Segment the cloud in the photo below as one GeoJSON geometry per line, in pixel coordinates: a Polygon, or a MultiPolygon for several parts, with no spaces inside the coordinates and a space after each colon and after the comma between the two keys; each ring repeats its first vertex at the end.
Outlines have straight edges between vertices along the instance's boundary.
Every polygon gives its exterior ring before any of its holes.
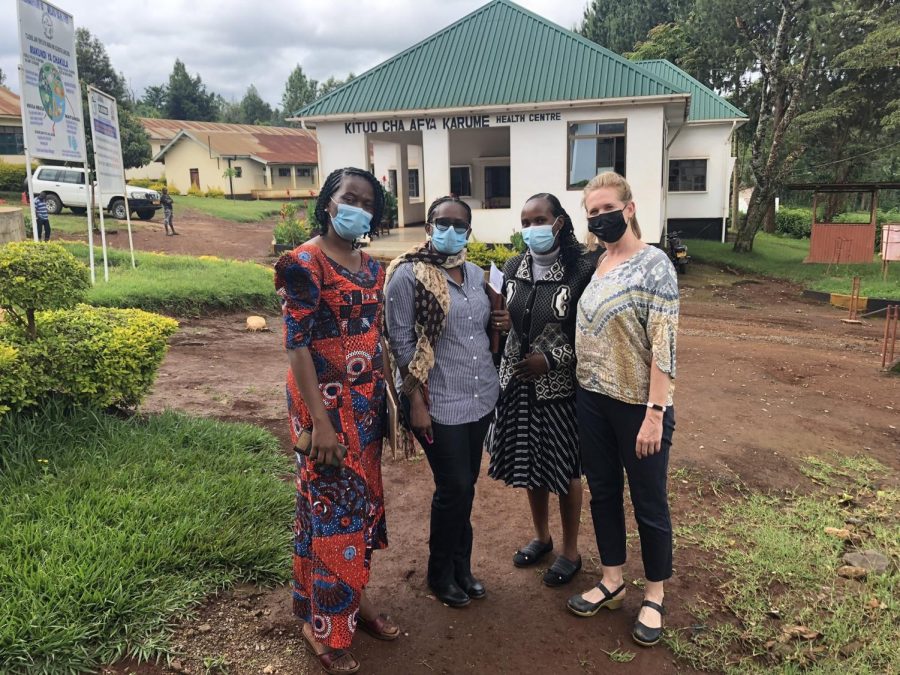
{"type": "MultiPolygon", "coordinates": [[[[359,74],[418,42],[483,5],[483,0],[318,0],[274,0],[250,2],[235,0],[156,0],[149,4],[112,0],[59,0],[57,5],[74,15],[77,26],[87,28],[104,43],[114,67],[125,75],[127,83],[137,97],[149,86],[166,82],[176,58],[182,59],[191,74],[199,74],[209,89],[229,99],[239,100],[251,84],[256,86],[261,96],[272,105],[279,105],[285,82],[295,65],[300,64],[308,76],[322,81],[331,76],[343,79],[349,71],[359,74]]],[[[17,91],[18,41],[14,2],[4,2],[0,11],[0,67],[7,76],[7,85],[17,91]]],[[[569,29],[582,15],[583,3],[557,0],[520,0],[521,5],[569,29]]]]}

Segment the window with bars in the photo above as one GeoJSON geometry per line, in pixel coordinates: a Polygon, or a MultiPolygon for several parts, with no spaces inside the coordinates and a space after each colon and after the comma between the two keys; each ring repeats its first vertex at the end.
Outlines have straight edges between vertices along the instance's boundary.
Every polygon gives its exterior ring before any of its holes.
{"type": "Polygon", "coordinates": [[[708,189],[706,185],[707,173],[707,159],[674,159],[669,161],[669,192],[704,192],[708,189]]]}

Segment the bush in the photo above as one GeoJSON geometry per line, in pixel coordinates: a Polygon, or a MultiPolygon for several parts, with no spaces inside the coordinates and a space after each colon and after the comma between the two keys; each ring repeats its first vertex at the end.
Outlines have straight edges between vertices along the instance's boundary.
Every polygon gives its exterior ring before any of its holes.
{"type": "MultiPolygon", "coordinates": [[[[139,403],[148,392],[167,349],[167,339],[177,330],[178,324],[175,320],[139,310],[124,310],[80,305],[73,309],[54,310],[37,313],[37,340],[29,341],[21,328],[11,324],[0,325],[0,342],[19,350],[31,370],[32,400],[40,400],[54,393],[77,405],[100,406],[133,406],[139,403]]],[[[0,400],[0,404],[13,407],[7,400],[0,400]]]]}
{"type": "Polygon", "coordinates": [[[13,346],[0,343],[0,423],[3,415],[11,410],[19,410],[31,401],[27,398],[33,389],[30,385],[30,369],[18,350],[13,346]]]}
{"type": "Polygon", "coordinates": [[[311,232],[309,226],[297,217],[297,205],[293,203],[286,203],[282,205],[280,215],[281,221],[275,226],[274,233],[276,244],[283,245],[289,245],[295,247],[305,242],[310,238],[311,232]]]}
{"type": "Polygon", "coordinates": [[[775,228],[777,233],[793,238],[798,239],[806,238],[810,237],[812,216],[811,210],[807,209],[802,209],[780,208],[776,215],[776,224],[775,228]]]}
{"type": "Polygon", "coordinates": [[[525,243],[523,235],[521,231],[514,231],[510,238],[510,242],[514,250],[519,253],[524,253],[528,247],[525,243]]]}
{"type": "Polygon", "coordinates": [[[496,245],[492,247],[485,243],[472,239],[468,243],[466,260],[475,264],[483,268],[489,268],[492,262],[498,267],[502,268],[506,261],[518,254],[516,251],[503,245],[496,245]]]}
{"type": "Polygon", "coordinates": [[[207,190],[204,194],[205,197],[210,198],[224,198],[225,196],[224,191],[218,188],[207,186],[207,190]]]}
{"type": "Polygon", "coordinates": [[[171,182],[167,182],[166,186],[170,195],[180,195],[182,194],[175,184],[171,182]]]}
{"type": "Polygon", "coordinates": [[[196,185],[192,184],[188,190],[186,194],[192,196],[199,197],[203,197],[204,195],[203,191],[196,185]]]}
{"type": "MultiPolygon", "coordinates": [[[[26,168],[26,164],[14,164],[0,161],[0,191],[9,192],[21,193],[27,176],[26,168]]],[[[38,165],[32,164],[33,172],[38,165]]]]}
{"type": "Polygon", "coordinates": [[[39,310],[60,309],[73,306],[82,300],[90,286],[87,268],[60,244],[24,241],[9,243],[0,248],[0,305],[14,322],[27,329],[31,340],[35,337],[35,312],[39,310]]]}

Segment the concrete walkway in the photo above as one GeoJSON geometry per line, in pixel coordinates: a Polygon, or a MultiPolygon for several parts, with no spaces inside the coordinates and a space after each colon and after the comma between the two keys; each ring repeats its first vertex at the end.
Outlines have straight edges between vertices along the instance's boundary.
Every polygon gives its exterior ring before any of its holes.
{"type": "Polygon", "coordinates": [[[370,243],[364,247],[365,251],[374,257],[382,259],[391,260],[404,253],[417,244],[423,243],[425,239],[424,226],[410,226],[410,227],[391,229],[390,234],[374,237],[370,243]]]}

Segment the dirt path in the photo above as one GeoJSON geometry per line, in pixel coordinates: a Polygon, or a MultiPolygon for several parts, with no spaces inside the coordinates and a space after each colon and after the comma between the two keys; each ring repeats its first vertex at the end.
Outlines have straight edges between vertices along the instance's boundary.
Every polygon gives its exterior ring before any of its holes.
{"type": "MultiPolygon", "coordinates": [[[[133,220],[133,239],[136,250],[189,255],[215,255],[221,257],[262,261],[271,253],[272,233],[276,220],[270,219],[253,223],[242,223],[221,219],[196,211],[182,210],[175,213],[175,226],[178,236],[166,236],[160,211],[151,221],[133,220]]],[[[108,245],[115,248],[128,249],[128,234],[125,222],[109,220],[107,226],[116,230],[116,234],[107,234],[108,245]]],[[[86,241],[87,235],[62,234],[61,238],[78,241],[86,241]]],[[[99,240],[95,236],[95,245],[99,245],[99,240]]]]}
{"type": "MultiPolygon", "coordinates": [[[[865,454],[900,469],[900,379],[879,373],[880,322],[853,328],[841,323],[839,309],[799,301],[797,289],[773,282],[757,282],[695,266],[682,281],[683,300],[676,399],[678,424],[672,458],[673,521],[698,507],[698,477],[727,483],[738,480],[758,489],[791,489],[800,483],[799,460],[808,455],[865,454]]],[[[353,648],[367,673],[603,672],[611,666],[624,673],[689,673],[663,646],[647,651],[634,648],[627,636],[640,598],[639,588],[631,589],[624,610],[581,621],[565,612],[565,597],[593,583],[597,554],[586,498],[581,543],[586,571],[565,591],[541,587],[538,572],[512,568],[512,552],[531,538],[525,495],[481,477],[473,517],[475,532],[474,568],[487,584],[489,597],[463,610],[449,610],[429,596],[423,573],[427,554],[427,520],[432,484],[427,462],[393,460],[386,454],[385,479],[390,548],[375,557],[370,589],[373,598],[402,623],[406,633],[396,644],[379,643],[360,633],[353,648]],[[607,654],[618,649],[636,654],[629,664],[612,664],[607,654]]],[[[268,318],[273,333],[245,333],[243,315],[183,322],[145,409],[151,411],[171,407],[190,413],[251,422],[268,427],[288,446],[282,385],[285,368],[278,317],[268,318]]],[[[318,668],[302,651],[286,588],[267,590],[240,588],[206,604],[198,619],[179,628],[174,643],[187,654],[180,664],[187,673],[204,672],[203,658],[225,657],[231,673],[318,672],[318,668]]],[[[675,577],[668,587],[669,627],[690,630],[691,620],[685,608],[705,586],[704,560],[697,550],[677,548],[675,577]]],[[[626,572],[629,579],[641,578],[640,559],[634,537],[626,572]]],[[[554,509],[551,520],[558,535],[558,515],[554,509]]],[[[164,670],[145,666],[138,669],[153,674],[164,670]]]]}

